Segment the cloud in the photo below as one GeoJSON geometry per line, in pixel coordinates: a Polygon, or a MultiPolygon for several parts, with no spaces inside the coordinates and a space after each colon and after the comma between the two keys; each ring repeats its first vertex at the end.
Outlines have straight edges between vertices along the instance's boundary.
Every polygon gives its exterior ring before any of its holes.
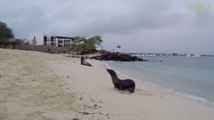
{"type": "MultiPolygon", "coordinates": [[[[189,10],[188,6],[191,2],[195,2],[194,0],[188,1],[157,0],[89,0],[91,1],[83,0],[39,0],[35,1],[23,0],[2,0],[0,6],[0,20],[7,23],[13,30],[16,37],[24,38],[28,38],[31,33],[44,33],[69,36],[79,35],[88,36],[99,35],[103,36],[104,41],[103,45],[105,49],[113,50],[118,43],[123,44],[123,51],[128,52],[160,51],[167,52],[191,52],[212,53],[214,50],[210,45],[214,43],[212,40],[214,36],[212,32],[214,29],[214,23],[213,10],[205,12],[198,12],[189,10]],[[194,50],[190,48],[194,46],[194,50]]],[[[213,2],[210,0],[209,3],[213,6],[213,2]]]]}

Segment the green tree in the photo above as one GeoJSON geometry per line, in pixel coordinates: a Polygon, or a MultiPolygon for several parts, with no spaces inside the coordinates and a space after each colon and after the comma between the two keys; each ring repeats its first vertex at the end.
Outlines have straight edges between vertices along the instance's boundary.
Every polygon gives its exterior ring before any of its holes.
{"type": "Polygon", "coordinates": [[[98,35],[94,36],[88,39],[89,42],[92,42],[93,45],[101,45],[102,41],[102,40],[101,36],[96,36],[98,35]]]}
{"type": "Polygon", "coordinates": [[[88,52],[96,51],[96,47],[99,45],[101,45],[102,41],[101,36],[94,36],[87,39],[85,36],[81,37],[79,36],[75,36],[72,44],[71,45],[71,50],[76,51],[83,53],[88,52]]]}
{"type": "Polygon", "coordinates": [[[25,41],[22,39],[16,39],[13,41],[19,44],[24,44],[25,41]]]}
{"type": "Polygon", "coordinates": [[[14,35],[11,29],[9,28],[8,27],[6,23],[0,21],[0,42],[5,42],[10,40],[8,39],[14,38],[14,35]]]}

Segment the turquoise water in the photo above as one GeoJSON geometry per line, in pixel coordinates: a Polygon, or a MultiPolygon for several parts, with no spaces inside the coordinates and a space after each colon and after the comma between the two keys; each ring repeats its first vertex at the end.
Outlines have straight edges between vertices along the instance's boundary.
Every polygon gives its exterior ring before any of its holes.
{"type": "Polygon", "coordinates": [[[189,98],[197,100],[206,103],[214,105],[214,57],[180,57],[170,56],[164,57],[157,56],[153,57],[142,57],[145,59],[150,60],[150,62],[117,62],[109,61],[111,62],[106,62],[110,67],[116,70],[133,78],[135,78],[144,82],[159,86],[165,88],[181,95],[181,94],[189,98]],[[162,60],[164,62],[159,62],[162,60]]]}

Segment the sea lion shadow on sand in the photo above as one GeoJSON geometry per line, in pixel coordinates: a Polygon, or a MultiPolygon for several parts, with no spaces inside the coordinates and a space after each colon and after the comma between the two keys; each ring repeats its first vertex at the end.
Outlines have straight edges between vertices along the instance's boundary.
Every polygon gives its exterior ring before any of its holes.
{"type": "MultiPolygon", "coordinates": [[[[152,92],[140,89],[135,89],[134,93],[131,94],[138,95],[148,96],[152,96],[155,94],[152,92]]],[[[132,93],[128,90],[130,89],[122,90],[121,90],[117,88],[115,88],[115,91],[119,91],[120,93],[129,95],[132,93]]]]}
{"type": "Polygon", "coordinates": [[[81,65],[89,66],[93,66],[88,62],[84,60],[86,59],[83,57],[81,57],[81,65]]]}
{"type": "Polygon", "coordinates": [[[145,90],[140,89],[136,89],[135,92],[136,95],[141,95],[148,96],[152,96],[153,94],[153,92],[145,90]]]}
{"type": "Polygon", "coordinates": [[[107,69],[108,72],[111,76],[114,87],[120,90],[123,90],[121,92],[125,90],[127,90],[131,93],[134,93],[135,87],[135,82],[134,81],[130,79],[126,79],[122,80],[118,78],[116,72],[115,71],[111,69],[107,69]]]}

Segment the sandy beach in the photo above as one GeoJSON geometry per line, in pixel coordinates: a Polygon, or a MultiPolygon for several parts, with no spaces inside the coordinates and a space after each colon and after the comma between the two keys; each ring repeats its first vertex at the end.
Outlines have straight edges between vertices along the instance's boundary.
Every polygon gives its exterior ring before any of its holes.
{"type": "Polygon", "coordinates": [[[127,92],[121,92],[114,88],[112,83],[111,78],[102,62],[93,60],[86,60],[94,66],[90,67],[80,65],[80,59],[78,58],[66,57],[66,55],[60,54],[50,54],[38,52],[4,49],[0,49],[0,120],[109,120],[187,120],[212,120],[214,117],[214,108],[199,102],[180,97],[168,92],[143,85],[140,81],[136,81],[136,90],[132,95],[127,92]]]}

